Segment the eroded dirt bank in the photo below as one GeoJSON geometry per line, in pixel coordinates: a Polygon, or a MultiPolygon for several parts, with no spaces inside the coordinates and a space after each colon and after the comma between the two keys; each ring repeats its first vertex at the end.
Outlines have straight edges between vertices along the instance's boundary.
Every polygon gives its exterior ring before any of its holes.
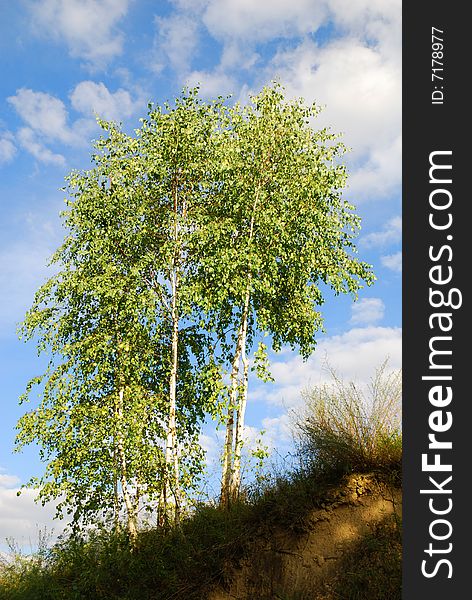
{"type": "MultiPolygon", "coordinates": [[[[212,591],[208,600],[344,600],[336,590],[339,579],[348,577],[349,566],[364,558],[367,548],[363,544],[366,539],[375,541],[376,531],[385,524],[394,532],[401,519],[401,489],[388,484],[372,475],[358,475],[349,477],[345,485],[332,490],[319,509],[311,511],[303,523],[302,531],[296,533],[274,529],[271,533],[254,540],[241,564],[232,569],[226,588],[220,587],[212,591]]],[[[374,552],[373,563],[381,563],[385,559],[388,564],[389,556],[376,557],[374,552]]],[[[372,564],[373,576],[376,569],[384,568],[383,564],[372,564]]],[[[392,554],[398,553],[398,543],[391,548],[392,554]]],[[[389,541],[381,552],[385,555],[389,550],[389,541]]],[[[388,600],[397,596],[392,595],[378,600],[388,600]]]]}

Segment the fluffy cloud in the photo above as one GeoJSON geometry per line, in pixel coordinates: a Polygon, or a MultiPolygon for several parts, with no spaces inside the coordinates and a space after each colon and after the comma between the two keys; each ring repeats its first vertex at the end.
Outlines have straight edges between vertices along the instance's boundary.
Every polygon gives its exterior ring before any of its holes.
{"type": "Polygon", "coordinates": [[[333,336],[320,341],[315,352],[306,362],[299,356],[285,350],[271,362],[271,371],[276,383],[271,386],[258,386],[250,395],[253,401],[263,401],[269,404],[290,408],[298,406],[302,401],[300,392],[308,387],[329,381],[330,375],[326,368],[327,363],[345,380],[355,380],[361,383],[369,381],[379,363],[389,356],[389,368],[396,369],[401,367],[401,328],[368,326],[368,327],[354,328],[341,335],[333,336]]]}
{"type": "Polygon", "coordinates": [[[291,415],[288,413],[284,413],[276,417],[265,417],[262,422],[263,428],[266,432],[263,441],[272,449],[282,446],[293,439],[293,425],[291,415]]]}
{"type": "Polygon", "coordinates": [[[316,2],[309,0],[261,0],[255,3],[250,0],[173,0],[173,4],[181,10],[191,11],[200,14],[204,23],[212,35],[221,39],[238,38],[254,42],[260,42],[276,37],[294,37],[313,33],[322,25],[331,22],[338,29],[344,32],[348,31],[375,41],[384,48],[397,49],[401,43],[399,32],[401,25],[401,0],[393,0],[387,3],[383,0],[320,0],[316,2]]]}
{"type": "Polygon", "coordinates": [[[105,119],[118,121],[130,116],[136,111],[137,107],[141,104],[140,100],[133,100],[129,92],[120,88],[115,93],[110,92],[103,82],[98,83],[88,80],[80,83],[75,87],[70,96],[72,107],[77,111],[88,116],[95,114],[105,119]]]}
{"type": "Polygon", "coordinates": [[[391,30],[394,28],[398,29],[401,25],[401,0],[391,0],[387,3],[383,0],[327,0],[327,4],[331,17],[337,25],[345,29],[377,39],[382,39],[389,35],[379,26],[384,25],[388,26],[398,45],[399,41],[397,31],[391,30]]]}
{"type": "MultiPolygon", "coordinates": [[[[186,81],[187,85],[192,86],[200,84],[201,88],[203,94],[209,97],[234,94],[236,90],[240,87],[238,83],[237,72],[244,71],[249,72],[259,60],[260,56],[250,47],[236,41],[225,43],[222,51],[219,64],[213,69],[208,71],[200,70],[196,70],[192,72],[187,76],[186,81]]],[[[248,86],[244,85],[240,90],[238,101],[245,103],[248,99],[248,86]]]]}
{"type": "MultiPolygon", "coordinates": [[[[15,475],[11,475],[0,472],[0,489],[10,488],[16,486],[20,483],[20,479],[15,475]]],[[[0,468],[0,471],[4,470],[0,468]]]]}
{"type": "Polygon", "coordinates": [[[199,437],[199,442],[206,455],[206,463],[209,465],[216,465],[220,457],[220,453],[222,445],[222,440],[218,439],[221,436],[217,435],[221,432],[214,431],[208,428],[206,432],[201,433],[199,437]]]}
{"type": "Polygon", "coordinates": [[[95,67],[103,67],[113,58],[122,53],[123,36],[116,28],[117,23],[127,14],[129,0],[40,0],[31,4],[31,15],[33,28],[40,35],[45,35],[53,39],[63,41],[68,45],[71,56],[83,59],[95,67]]]}
{"type": "Polygon", "coordinates": [[[287,86],[289,93],[327,106],[315,122],[317,127],[330,126],[344,134],[343,140],[353,151],[348,157],[351,165],[350,194],[356,201],[388,195],[399,185],[401,174],[401,139],[399,135],[401,128],[401,78],[400,63],[382,54],[377,46],[369,46],[364,39],[348,36],[333,41],[322,47],[311,41],[306,41],[293,49],[278,52],[271,63],[271,69],[287,86]]]}
{"type": "Polygon", "coordinates": [[[380,145],[391,144],[397,138],[401,122],[399,101],[400,87],[400,70],[385,61],[376,49],[369,47],[361,40],[350,38],[342,38],[320,48],[314,42],[306,41],[293,50],[278,52],[272,64],[272,69],[279,74],[293,95],[304,97],[308,102],[315,101],[328,107],[319,117],[320,124],[335,124],[335,129],[345,133],[345,141],[348,145],[353,146],[357,153],[362,153],[380,145]]]}
{"type": "Polygon", "coordinates": [[[381,247],[400,242],[402,233],[402,220],[401,216],[396,216],[389,220],[380,231],[374,232],[364,236],[360,240],[360,245],[369,248],[381,247]]]}
{"type": "Polygon", "coordinates": [[[385,310],[385,306],[383,302],[380,298],[364,298],[352,304],[352,314],[351,323],[357,325],[372,325],[382,320],[385,310]]]}
{"type": "Polygon", "coordinates": [[[381,261],[382,265],[398,273],[402,272],[402,254],[400,251],[390,255],[386,255],[381,257],[381,261]]]}
{"type": "Polygon", "coordinates": [[[236,79],[230,75],[228,75],[220,69],[213,71],[194,71],[187,76],[186,80],[186,84],[191,87],[198,85],[201,86],[202,94],[209,97],[214,97],[220,95],[231,94],[234,90],[236,86],[236,79]]]}
{"type": "MultiPolygon", "coordinates": [[[[344,381],[354,381],[361,386],[368,384],[376,370],[385,359],[389,358],[388,369],[393,371],[402,367],[402,328],[369,326],[367,327],[355,327],[343,334],[325,338],[319,343],[315,352],[306,362],[297,354],[285,349],[271,360],[271,372],[275,379],[275,384],[260,384],[249,388],[249,404],[265,404],[272,414],[262,418],[262,428],[266,432],[262,439],[263,445],[267,445],[271,450],[276,449],[283,455],[293,449],[292,445],[294,434],[293,419],[295,415],[300,413],[304,402],[302,392],[314,386],[331,382],[331,376],[328,366],[333,369],[344,381]]],[[[208,453],[209,462],[215,474],[219,474],[218,459],[225,432],[213,433],[209,425],[201,440],[208,453]]],[[[258,428],[246,425],[244,434],[246,451],[254,448],[260,433],[258,428]]],[[[371,303],[377,311],[382,310],[380,301],[371,303]]]]}
{"type": "Polygon", "coordinates": [[[12,96],[7,99],[22,119],[32,130],[50,140],[57,140],[65,144],[77,143],[77,134],[72,131],[68,125],[67,121],[68,119],[67,110],[63,102],[59,99],[46,93],[33,91],[32,89],[22,88],[17,91],[16,96],[12,96]]]}
{"type": "Polygon", "coordinates": [[[65,159],[63,155],[53,152],[41,143],[32,129],[28,128],[21,128],[18,132],[18,138],[20,145],[40,162],[60,166],[65,166],[65,159]]]}
{"type": "MultiPolygon", "coordinates": [[[[0,288],[2,292],[0,299],[0,337],[9,336],[16,337],[15,329],[18,322],[23,319],[26,311],[30,306],[33,300],[35,292],[44,281],[53,274],[52,269],[48,269],[46,266],[54,250],[58,246],[63,234],[58,221],[50,222],[43,214],[50,214],[51,209],[44,202],[41,209],[44,213],[30,213],[24,216],[21,222],[22,234],[21,238],[13,243],[4,243],[0,248],[0,288]]],[[[58,206],[54,206],[57,214],[58,206]]]]}
{"type": "MultiPolygon", "coordinates": [[[[381,0],[321,0],[315,3],[308,0],[276,1],[263,0],[257,3],[246,0],[203,0],[196,3],[185,0],[174,0],[178,18],[190,17],[205,26],[210,35],[223,43],[220,63],[211,70],[197,70],[186,77],[189,83],[201,82],[204,92],[210,95],[229,92],[237,93],[247,75],[254,79],[250,84],[256,88],[277,77],[285,84],[290,95],[303,97],[308,102],[314,101],[327,107],[317,120],[317,126],[331,125],[337,131],[344,133],[344,142],[354,150],[348,157],[351,175],[349,182],[349,197],[357,204],[362,201],[389,197],[398,191],[401,177],[401,35],[401,4],[399,0],[386,3],[381,0]],[[319,34],[325,25],[331,26],[334,33],[328,41],[319,34]],[[256,77],[247,71],[257,62],[256,77]]],[[[179,48],[174,52],[179,63],[179,48]]]]}
{"type": "Polygon", "coordinates": [[[347,382],[353,381],[365,388],[382,362],[388,357],[388,369],[401,369],[402,355],[402,340],[400,328],[368,326],[370,327],[354,328],[341,335],[326,338],[319,343],[315,353],[305,362],[297,355],[286,349],[271,362],[271,369],[276,384],[260,385],[250,392],[249,402],[263,403],[270,406],[271,411],[277,413],[263,418],[262,425],[266,432],[264,440],[272,450],[276,448],[282,456],[293,449],[294,430],[293,421],[302,412],[304,403],[303,392],[315,386],[330,383],[331,375],[329,368],[333,369],[340,378],[347,382]]]}
{"type": "Polygon", "coordinates": [[[54,504],[49,504],[44,507],[35,502],[36,494],[34,490],[23,490],[19,498],[17,494],[19,487],[19,477],[1,472],[0,477],[0,544],[4,544],[6,538],[13,538],[20,548],[27,552],[34,550],[37,545],[39,532],[47,531],[50,535],[54,531],[57,536],[65,526],[64,522],[59,523],[53,520],[55,509],[54,504]]]}
{"type": "Polygon", "coordinates": [[[155,42],[155,61],[152,68],[159,73],[168,63],[177,73],[185,74],[189,71],[191,60],[195,52],[198,42],[198,23],[196,19],[186,14],[176,14],[169,17],[156,17],[155,22],[157,30],[155,42]]]}
{"type": "Polygon", "coordinates": [[[20,129],[17,133],[19,144],[41,162],[63,166],[65,162],[64,156],[49,149],[46,144],[57,143],[68,146],[85,146],[88,138],[96,127],[94,112],[105,119],[120,120],[131,116],[143,102],[141,98],[133,99],[129,91],[121,88],[111,93],[104,84],[87,80],[79,83],[70,94],[70,100],[73,108],[84,115],[71,123],[67,107],[61,99],[46,93],[26,88],[19,89],[16,94],[7,99],[27,126],[20,129]]]}
{"type": "Polygon", "coordinates": [[[322,23],[327,13],[327,9],[324,2],[314,2],[310,0],[261,0],[254,2],[250,0],[210,0],[203,14],[203,21],[211,34],[218,38],[223,39],[228,37],[256,41],[264,41],[274,37],[286,37],[309,33],[316,30],[322,23]]]}
{"type": "Polygon", "coordinates": [[[349,196],[355,204],[371,199],[381,199],[389,196],[396,191],[399,187],[401,179],[401,135],[400,135],[390,143],[386,142],[382,147],[372,149],[370,154],[362,164],[354,169],[349,178],[348,183],[349,196]]]}
{"type": "Polygon", "coordinates": [[[14,143],[12,134],[8,132],[3,132],[5,133],[0,134],[0,164],[8,162],[12,160],[16,152],[16,147],[14,143]]]}

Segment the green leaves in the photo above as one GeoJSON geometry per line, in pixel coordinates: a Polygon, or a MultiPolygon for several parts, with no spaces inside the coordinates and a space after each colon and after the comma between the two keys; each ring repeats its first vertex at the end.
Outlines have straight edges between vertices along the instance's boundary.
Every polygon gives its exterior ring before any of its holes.
{"type": "Polygon", "coordinates": [[[254,362],[252,370],[256,372],[259,379],[265,382],[271,382],[275,381],[270,372],[270,365],[269,360],[267,354],[267,346],[260,341],[258,347],[253,356],[254,362]]]}
{"type": "Polygon", "coordinates": [[[60,506],[73,514],[76,523],[100,518],[133,521],[142,505],[160,513],[171,488],[182,486],[182,493],[190,495],[201,474],[203,454],[197,442],[200,426],[206,415],[222,420],[224,412],[236,410],[236,419],[225,418],[237,428],[234,453],[240,453],[250,355],[257,342],[251,367],[263,381],[271,381],[267,347],[259,340],[266,335],[274,351],[287,344],[307,357],[315,348],[317,332],[322,330],[323,285],[339,293],[355,293],[374,279],[370,266],[357,260],[354,243],[360,220],[341,194],[347,176],[340,160],[345,150],[335,134],[311,126],[320,109],[297,100],[286,101],[282,87],[275,84],[254,97],[247,106],[227,106],[222,98],[210,103],[199,98],[197,89],[185,90],[173,105],[149,105],[149,113],[132,136],[116,125],[99,120],[104,135],[95,144],[92,169],[72,172],[66,179],[67,207],[63,214],[66,236],[51,261],[57,273],[39,289],[19,333],[26,339],[36,339],[39,352],[48,352],[52,358],[46,373],[31,380],[21,401],[33,399],[35,407],[18,422],[17,448],[37,442],[47,470],[38,483],[42,501],[61,498],[60,506]]]}

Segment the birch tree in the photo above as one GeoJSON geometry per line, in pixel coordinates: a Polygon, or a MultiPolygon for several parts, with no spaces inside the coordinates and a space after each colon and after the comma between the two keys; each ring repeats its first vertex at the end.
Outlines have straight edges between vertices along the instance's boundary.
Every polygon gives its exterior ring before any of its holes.
{"type": "Polygon", "coordinates": [[[135,224],[132,183],[135,179],[132,142],[121,135],[114,156],[96,157],[97,168],[85,173],[73,173],[69,179],[71,197],[64,220],[69,234],[52,259],[57,272],[36,294],[35,301],[22,326],[22,333],[27,339],[36,338],[39,352],[48,352],[50,359],[46,372],[31,381],[22,400],[27,401],[39,391],[39,406],[26,413],[18,423],[17,448],[29,443],[39,443],[41,458],[47,463],[45,474],[31,483],[39,487],[42,501],[59,499],[58,514],[64,509],[73,516],[73,526],[112,514],[116,527],[123,516],[131,539],[136,539],[138,514],[141,500],[150,505],[160,496],[164,461],[162,446],[163,428],[162,414],[166,404],[162,384],[162,369],[157,358],[163,351],[155,297],[141,285],[139,264],[140,246],[129,242],[135,224]]]}
{"type": "Polygon", "coordinates": [[[195,91],[182,94],[174,106],[152,107],[135,136],[128,136],[112,123],[100,122],[105,134],[96,144],[95,167],[89,171],[72,173],[69,179],[69,210],[65,213],[66,239],[51,261],[59,272],[40,289],[22,327],[25,338],[37,338],[39,350],[52,353],[46,374],[29,382],[24,401],[39,391],[39,407],[29,412],[18,422],[17,448],[36,441],[47,464],[44,476],[30,483],[39,487],[42,501],[61,497],[59,508],[73,513],[74,523],[91,520],[112,510],[116,525],[124,513],[130,537],[136,539],[139,507],[158,508],[160,523],[167,522],[171,507],[177,522],[187,493],[201,475],[203,454],[198,443],[200,422],[213,406],[219,384],[218,368],[212,359],[208,332],[200,326],[199,304],[188,266],[192,259],[188,244],[212,186],[212,143],[218,112],[217,106],[200,102],[195,91]]]}
{"type": "Polygon", "coordinates": [[[176,100],[175,105],[151,106],[148,116],[138,134],[145,176],[142,187],[142,199],[145,215],[147,269],[143,271],[144,281],[155,294],[170,333],[169,347],[170,351],[168,389],[169,407],[165,456],[168,484],[164,491],[166,498],[172,497],[177,521],[181,502],[180,466],[179,419],[187,415],[185,429],[195,431],[197,419],[202,419],[207,411],[211,411],[218,392],[217,364],[212,360],[210,334],[202,324],[202,316],[195,277],[193,239],[200,226],[215,186],[218,165],[215,153],[216,139],[221,110],[220,103],[205,103],[198,98],[198,89],[186,91],[176,100]],[[189,418],[189,414],[193,414],[193,422],[189,418]]]}
{"type": "MultiPolygon", "coordinates": [[[[224,169],[220,174],[222,193],[215,197],[200,250],[200,268],[207,273],[202,294],[207,300],[207,310],[217,312],[221,333],[232,329],[229,345],[226,337],[222,342],[231,366],[223,461],[221,499],[224,504],[237,497],[240,485],[241,455],[247,397],[250,353],[258,336],[269,334],[273,350],[278,350],[286,343],[306,357],[315,349],[317,331],[322,330],[323,320],[319,308],[324,302],[323,290],[330,288],[336,293],[356,293],[365,282],[369,284],[374,280],[369,266],[355,258],[354,239],[358,232],[360,222],[351,205],[341,196],[346,179],[345,167],[339,161],[345,149],[336,135],[325,129],[317,131],[312,125],[319,111],[315,106],[306,107],[302,100],[286,101],[281,86],[275,85],[265,89],[246,106],[235,105],[229,112],[221,158],[224,169]]],[[[264,344],[260,344],[255,354],[256,366],[261,372],[267,357],[264,344]]]]}
{"type": "Polygon", "coordinates": [[[73,514],[75,524],[107,513],[117,526],[123,518],[131,538],[135,540],[141,508],[157,509],[159,522],[179,521],[189,493],[202,473],[202,451],[197,439],[205,415],[219,416],[221,408],[218,398],[225,394],[225,431],[221,499],[226,505],[239,495],[244,425],[251,357],[258,374],[267,378],[267,347],[259,340],[266,334],[274,351],[286,343],[306,357],[315,349],[316,334],[324,326],[320,310],[326,289],[355,295],[361,286],[374,280],[369,266],[356,259],[354,242],[360,220],[342,196],[346,173],[339,160],[344,150],[336,135],[311,127],[318,111],[300,101],[286,101],[280,86],[265,89],[246,106],[226,107],[221,99],[209,103],[199,99],[197,90],[185,91],[172,105],[152,106],[133,137],[125,134],[117,125],[101,122],[105,135],[97,142],[93,170],[72,174],[69,179],[70,201],[64,220],[68,235],[52,260],[57,272],[39,291],[22,327],[24,337],[37,340],[39,351],[51,354],[47,372],[31,381],[23,399],[40,403],[18,422],[17,448],[36,442],[47,465],[45,475],[30,483],[39,487],[41,500],[60,499],[59,505],[73,514]],[[228,369],[228,385],[221,374],[228,369]]]}

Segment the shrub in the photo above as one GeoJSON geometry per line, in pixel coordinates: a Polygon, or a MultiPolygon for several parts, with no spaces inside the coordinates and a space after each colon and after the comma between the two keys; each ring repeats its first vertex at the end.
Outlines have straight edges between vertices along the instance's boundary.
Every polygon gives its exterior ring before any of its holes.
{"type": "Polygon", "coordinates": [[[347,383],[340,379],[331,368],[332,384],[318,386],[304,394],[307,404],[304,415],[295,419],[301,455],[311,468],[322,472],[331,471],[341,471],[345,472],[400,468],[402,452],[401,405],[402,380],[400,371],[388,371],[386,360],[377,370],[366,387],[351,381],[347,383]]]}

